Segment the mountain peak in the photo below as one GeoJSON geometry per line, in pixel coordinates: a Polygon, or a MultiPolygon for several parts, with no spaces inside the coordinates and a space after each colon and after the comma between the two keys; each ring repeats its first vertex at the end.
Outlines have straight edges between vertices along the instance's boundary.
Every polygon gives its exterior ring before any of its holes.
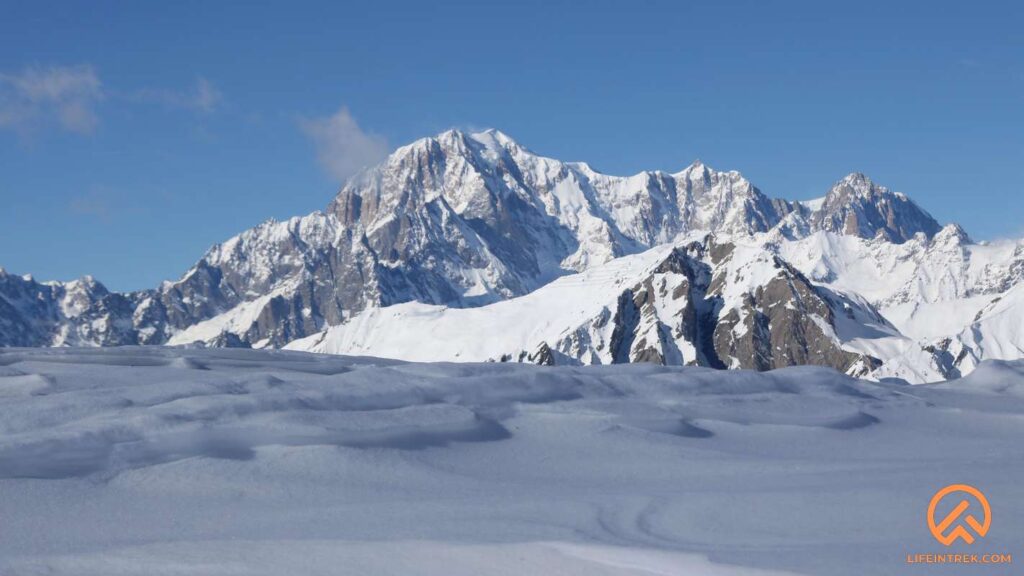
{"type": "MultiPolygon", "coordinates": [[[[413,301],[452,308],[473,307],[527,295],[580,271],[587,295],[605,272],[611,281],[580,334],[578,324],[556,325],[548,355],[583,349],[585,341],[565,341],[566,349],[552,345],[569,332],[605,341],[593,354],[607,354],[614,338],[616,354],[605,359],[680,361],[682,352],[719,343],[719,334],[745,334],[742,339],[727,338],[716,352],[736,358],[770,358],[780,349],[777,364],[754,362],[754,367],[770,367],[816,359],[844,366],[852,359],[800,315],[806,310],[831,323],[833,294],[822,292],[771,255],[790,249],[809,277],[832,278],[850,268],[843,256],[853,248],[833,242],[831,235],[853,235],[870,241],[849,243],[888,255],[930,251],[958,266],[970,256],[967,235],[955,224],[944,228],[903,194],[889,191],[858,171],[837,180],[824,198],[798,203],[767,197],[736,171],[717,171],[698,159],[676,174],[648,171],[629,176],[602,175],[584,162],[565,162],[533,153],[497,129],[465,130],[453,128],[396,149],[387,159],[348,181],[326,211],[280,221],[270,220],[215,246],[177,281],[133,294],[110,293],[90,276],[68,283],[39,283],[0,273],[0,345],[123,344],[185,344],[198,340],[224,345],[279,346],[349,321],[363,311],[413,301]],[[705,302],[708,290],[717,289],[737,313],[709,335],[698,335],[705,325],[689,302],[705,302]],[[618,284],[621,274],[643,260],[627,260],[654,247],[662,259],[658,280],[681,282],[668,290],[644,275],[631,287],[618,284]],[[657,343],[669,335],[659,327],[683,318],[694,330],[677,351],[657,343]],[[700,235],[708,251],[665,263],[663,249],[700,235]],[[763,340],[753,320],[762,313],[779,327],[773,340],[763,340]],[[645,308],[657,313],[660,305],[677,306],[669,316],[642,316],[645,308]],[[844,251],[834,258],[814,255],[818,247],[844,251]],[[618,326],[638,345],[634,349],[614,333],[618,326]],[[785,311],[803,301],[811,307],[796,315],[785,311]],[[804,334],[814,334],[813,346],[802,345],[804,334]],[[787,326],[803,326],[790,340],[787,326]],[[911,241],[902,250],[885,244],[911,241]],[[790,244],[807,238],[813,246],[790,244]],[[828,357],[812,356],[828,348],[828,357]]],[[[986,294],[1020,279],[1016,260],[986,272],[986,294]]],[[[948,274],[934,274],[925,279],[947,282],[948,274]]],[[[912,275],[891,284],[911,284],[912,275]]]]}
{"type": "Polygon", "coordinates": [[[470,136],[463,131],[457,128],[451,128],[440,133],[433,137],[428,139],[442,144],[459,143],[465,142],[470,136]]]}
{"type": "Polygon", "coordinates": [[[862,172],[852,172],[833,184],[828,193],[826,198],[846,197],[855,195],[858,196],[868,196],[881,193],[884,194],[890,192],[887,188],[877,185],[872,179],[862,172]]]}
{"type": "Polygon", "coordinates": [[[495,142],[503,145],[512,144],[517,144],[515,140],[507,134],[495,128],[489,128],[471,131],[455,127],[452,127],[433,136],[420,139],[416,142],[425,141],[430,141],[447,142],[473,140],[482,143],[495,142]]]}
{"type": "Polygon", "coordinates": [[[672,175],[677,177],[681,177],[689,179],[700,178],[706,178],[711,174],[718,172],[699,159],[695,159],[690,165],[672,175]]]}
{"type": "Polygon", "coordinates": [[[842,234],[870,238],[880,237],[895,243],[903,243],[919,232],[931,239],[942,227],[938,222],[905,195],[891,190],[874,182],[863,173],[853,172],[834,184],[827,194],[819,209],[815,211],[814,227],[842,234]]]}
{"type": "Polygon", "coordinates": [[[472,133],[471,136],[475,138],[480,138],[484,137],[497,139],[498,140],[510,142],[514,141],[509,135],[495,128],[486,128],[486,129],[472,133]]]}
{"type": "Polygon", "coordinates": [[[435,135],[421,138],[409,144],[395,149],[384,162],[384,164],[396,161],[402,161],[407,157],[425,155],[424,157],[434,156],[439,152],[445,155],[453,154],[467,157],[472,155],[474,150],[478,150],[482,147],[493,155],[501,155],[506,151],[529,151],[506,134],[494,128],[471,132],[458,128],[451,128],[435,135]]]}
{"type": "Polygon", "coordinates": [[[424,151],[428,151],[436,146],[446,147],[454,145],[458,145],[466,140],[467,136],[464,132],[457,128],[450,128],[434,135],[422,137],[415,140],[408,144],[399,147],[395,149],[389,154],[388,159],[400,158],[408,155],[412,153],[421,153],[424,151]]]}
{"type": "Polygon", "coordinates": [[[943,227],[932,239],[934,243],[957,243],[955,244],[971,243],[971,239],[965,230],[959,225],[955,223],[950,223],[943,227]]]}
{"type": "Polygon", "coordinates": [[[861,183],[865,184],[872,185],[873,183],[869,176],[861,172],[851,172],[842,179],[841,182],[848,183],[861,183]]]}
{"type": "Polygon", "coordinates": [[[521,150],[525,149],[512,138],[499,130],[491,128],[482,131],[471,133],[467,137],[482,145],[493,152],[498,152],[501,150],[521,150]]]}

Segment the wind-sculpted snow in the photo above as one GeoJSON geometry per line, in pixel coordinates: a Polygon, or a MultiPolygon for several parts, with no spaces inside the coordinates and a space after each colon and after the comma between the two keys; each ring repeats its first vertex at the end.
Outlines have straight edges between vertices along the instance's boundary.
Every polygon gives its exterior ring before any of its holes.
{"type": "MultiPolygon", "coordinates": [[[[0,442],[0,477],[52,478],[108,473],[196,456],[233,459],[252,459],[256,447],[270,445],[322,445],[419,449],[456,442],[497,441],[512,436],[502,422],[514,416],[516,405],[633,398],[668,404],[688,396],[687,405],[636,420],[621,414],[625,426],[693,437],[714,435],[690,422],[702,413],[702,404],[725,397],[749,398],[785,394],[804,394],[802,409],[822,403],[812,414],[785,414],[782,421],[794,426],[848,427],[847,422],[864,420],[861,400],[901,399],[885,390],[825,372],[814,385],[772,377],[719,379],[716,371],[698,371],[675,383],[672,372],[642,372],[643,382],[612,373],[535,370],[527,366],[386,364],[296,355],[135,349],[103,352],[2,353],[0,360],[5,366],[0,395],[5,401],[5,437],[0,442]],[[107,379],[147,377],[145,381],[111,386],[107,379]],[[835,403],[833,397],[854,399],[853,403],[835,403]]],[[[770,422],[778,415],[757,410],[733,409],[719,419],[745,424],[770,422]]]]}
{"type": "Polygon", "coordinates": [[[599,574],[898,574],[908,570],[903,555],[935,548],[923,519],[928,500],[940,486],[965,481],[984,490],[996,515],[984,546],[1012,551],[1024,529],[1024,489],[1017,480],[1024,469],[1019,443],[1024,427],[1024,362],[984,362],[967,378],[938,385],[911,386],[852,379],[827,368],[799,367],[765,372],[643,365],[549,367],[520,364],[428,364],[274,351],[132,347],[104,349],[12,349],[0,351],[0,568],[3,574],[599,574]]]}

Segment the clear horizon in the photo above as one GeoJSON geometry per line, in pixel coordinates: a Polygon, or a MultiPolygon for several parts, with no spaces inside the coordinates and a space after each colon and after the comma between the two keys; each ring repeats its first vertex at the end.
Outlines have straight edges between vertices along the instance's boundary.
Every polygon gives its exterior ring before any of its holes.
{"type": "Polygon", "coordinates": [[[90,274],[114,291],[151,288],[186,271],[210,246],[270,218],[283,219],[326,207],[345,175],[410,141],[451,128],[497,127],[540,155],[586,163],[605,173],[625,175],[655,169],[676,172],[698,158],[718,170],[737,170],[768,196],[796,200],[816,198],[849,172],[863,172],[883,186],[905,193],[942,223],[957,222],[978,240],[1024,236],[1024,209],[1010,175],[1024,160],[1024,57],[1023,6],[1012,2],[863,4],[839,7],[799,1],[783,9],[752,2],[729,2],[703,6],[653,2],[621,9],[605,1],[585,7],[566,2],[529,3],[508,7],[463,3],[368,3],[240,6],[35,3],[10,6],[0,28],[0,226],[0,268],[44,280],[68,280],[90,274]]]}

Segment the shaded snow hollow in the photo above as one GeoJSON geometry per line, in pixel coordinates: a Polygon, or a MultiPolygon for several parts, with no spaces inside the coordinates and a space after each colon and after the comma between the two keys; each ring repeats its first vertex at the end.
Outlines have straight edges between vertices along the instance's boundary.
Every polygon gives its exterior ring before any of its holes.
{"type": "Polygon", "coordinates": [[[798,367],[764,373],[640,365],[553,368],[512,364],[421,364],[276,351],[152,349],[7,349],[0,352],[0,569],[2,574],[642,574],[897,574],[911,571],[905,553],[946,552],[930,537],[924,521],[928,500],[940,486],[965,482],[983,489],[995,512],[990,534],[971,551],[1014,552],[1024,529],[1024,464],[1019,445],[1024,429],[1024,363],[984,362],[969,378],[937,385],[910,386],[854,380],[824,368],[798,367]]]}

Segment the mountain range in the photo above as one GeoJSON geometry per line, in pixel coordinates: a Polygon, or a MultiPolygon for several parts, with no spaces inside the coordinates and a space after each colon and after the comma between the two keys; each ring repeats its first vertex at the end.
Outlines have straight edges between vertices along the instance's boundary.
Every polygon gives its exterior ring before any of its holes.
{"type": "Polygon", "coordinates": [[[282,222],[270,220],[213,247],[178,280],[140,292],[114,293],[89,276],[65,284],[0,272],[0,346],[104,346],[142,344],[275,347],[420,360],[515,361],[555,364],[650,362],[764,370],[796,364],[821,364],[858,376],[923,382],[958,377],[986,358],[1024,357],[1024,240],[976,244],[957,224],[942,225],[910,199],[855,172],[837,181],[820,200],[799,202],[768,197],[737,172],[718,172],[698,161],[677,173],[650,171],[626,177],[604,175],[586,164],[541,157],[497,130],[473,133],[451,130],[397,149],[383,162],[352,177],[324,210],[282,222]]]}

